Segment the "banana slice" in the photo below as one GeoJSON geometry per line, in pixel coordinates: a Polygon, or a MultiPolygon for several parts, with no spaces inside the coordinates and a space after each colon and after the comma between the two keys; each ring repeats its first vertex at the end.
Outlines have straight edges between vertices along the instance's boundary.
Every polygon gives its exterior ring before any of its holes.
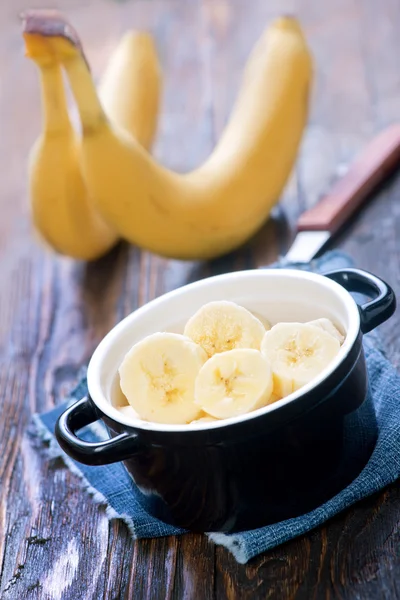
{"type": "Polygon", "coordinates": [[[252,315],[258,319],[264,326],[265,330],[270,330],[271,328],[271,324],[267,318],[257,312],[253,311],[251,311],[252,315]]]}
{"type": "Polygon", "coordinates": [[[133,406],[127,405],[129,406],[124,406],[118,407],[118,409],[122,414],[130,419],[136,420],[141,418],[140,417],[136,411],[131,407],[133,406]]]}
{"type": "Polygon", "coordinates": [[[211,416],[204,412],[201,412],[200,417],[191,422],[192,424],[201,423],[214,422],[220,420],[211,416]]]}
{"type": "Polygon", "coordinates": [[[266,333],[261,346],[262,353],[272,364],[274,384],[274,393],[280,397],[284,397],[300,388],[309,382],[323,371],[337,355],[340,349],[339,341],[320,327],[302,323],[279,323],[266,333]]]}
{"type": "Polygon", "coordinates": [[[282,399],[282,397],[273,392],[271,395],[270,399],[268,403],[269,404],[271,404],[278,401],[278,400],[282,399]]]}
{"type": "Polygon", "coordinates": [[[336,338],[341,345],[343,343],[345,338],[342,334],[329,318],[321,318],[308,322],[309,325],[313,325],[322,329],[336,338]]]}
{"type": "Polygon", "coordinates": [[[261,407],[269,403],[273,387],[272,371],[269,363],[258,350],[250,349],[236,349],[222,353],[216,354],[203,365],[196,379],[195,386],[195,403],[211,416],[221,419],[241,415],[261,407]]]}
{"type": "Polygon", "coordinates": [[[191,422],[199,416],[200,409],[194,402],[194,382],[200,369],[207,359],[205,351],[191,340],[184,336],[172,333],[156,333],[147,337],[135,345],[126,355],[119,369],[121,388],[132,407],[142,419],[159,423],[169,423],[182,424],[191,422]]]}
{"type": "Polygon", "coordinates": [[[239,348],[249,348],[259,350],[266,330],[260,320],[255,317],[246,309],[230,301],[216,301],[205,304],[188,320],[184,330],[184,334],[203,347],[209,358],[215,354],[239,348]]]}

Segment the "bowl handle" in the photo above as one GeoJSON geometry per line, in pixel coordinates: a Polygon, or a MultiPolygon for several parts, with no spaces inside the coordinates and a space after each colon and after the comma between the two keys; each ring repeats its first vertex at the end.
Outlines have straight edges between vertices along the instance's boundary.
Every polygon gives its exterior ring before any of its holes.
{"type": "Polygon", "coordinates": [[[89,397],[84,397],[65,410],[58,419],[55,428],[55,434],[58,442],[64,451],[75,460],[84,464],[91,465],[101,465],[113,463],[121,461],[136,453],[138,447],[136,434],[123,433],[113,438],[99,442],[88,442],[79,438],[76,434],[76,431],[98,420],[99,418],[96,412],[94,405],[89,397]]]}
{"type": "Polygon", "coordinates": [[[323,274],[340,284],[349,292],[358,292],[373,298],[370,301],[358,306],[360,314],[361,330],[364,333],[371,331],[392,316],[396,308],[396,300],[394,292],[390,286],[384,281],[376,276],[366,271],[353,268],[343,268],[323,274]]]}

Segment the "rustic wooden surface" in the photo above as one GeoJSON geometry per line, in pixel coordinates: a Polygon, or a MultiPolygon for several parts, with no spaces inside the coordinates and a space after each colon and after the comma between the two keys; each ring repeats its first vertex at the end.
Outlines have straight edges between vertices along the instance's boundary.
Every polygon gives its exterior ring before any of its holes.
{"type": "MultiPolygon", "coordinates": [[[[197,599],[273,598],[282,599],[400,599],[400,488],[397,484],[362,502],[311,533],[252,560],[247,566],[238,565],[228,552],[199,535],[133,542],[122,522],[110,521],[79,487],[78,479],[57,460],[48,460],[39,442],[25,433],[32,413],[52,407],[75,382],[79,370],[104,334],[127,313],[165,291],[210,273],[246,268],[272,261],[288,244],[290,226],[299,211],[312,204],[375,131],[400,118],[400,0],[333,0],[324,3],[313,0],[132,0],[124,2],[97,0],[64,0],[59,2],[80,32],[95,74],[99,74],[120,34],[128,27],[149,28],[156,36],[166,80],[156,156],[170,167],[184,172],[207,156],[225,123],[248,51],[268,19],[282,12],[296,12],[300,16],[316,56],[317,79],[310,122],[296,170],[276,215],[244,250],[210,264],[172,262],[122,245],[104,260],[89,266],[54,257],[38,245],[31,228],[27,206],[26,161],[29,149],[41,126],[37,75],[32,64],[24,60],[17,13],[28,6],[27,0],[3,0],[0,4],[0,157],[1,161],[0,234],[0,590],[1,599],[197,599]]],[[[369,204],[336,243],[353,255],[359,265],[381,274],[400,294],[400,202],[400,179],[395,177],[369,204]]],[[[390,357],[395,365],[400,366],[399,315],[381,328],[390,357]]]]}

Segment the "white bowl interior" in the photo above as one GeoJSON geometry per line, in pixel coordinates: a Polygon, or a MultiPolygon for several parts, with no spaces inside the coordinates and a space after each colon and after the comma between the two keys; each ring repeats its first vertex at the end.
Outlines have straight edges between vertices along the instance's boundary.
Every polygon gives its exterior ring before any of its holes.
{"type": "Polygon", "coordinates": [[[262,413],[277,409],[312,388],[334,370],[348,352],[358,334],[359,324],[359,315],[356,303],[346,290],[328,278],[310,273],[286,270],[268,270],[246,271],[213,277],[180,288],[162,296],[142,307],[121,321],[101,342],[93,355],[88,368],[88,387],[93,400],[103,412],[115,420],[144,429],[175,431],[212,428],[254,417],[262,413]],[[168,331],[181,333],[186,322],[203,304],[215,300],[230,300],[269,320],[273,324],[280,322],[304,322],[323,317],[330,318],[346,337],[338,356],[322,374],[302,389],[271,405],[248,414],[218,422],[183,425],[168,425],[151,423],[131,418],[114,407],[125,402],[119,387],[118,369],[125,355],[134,343],[157,331],[168,331]]]}

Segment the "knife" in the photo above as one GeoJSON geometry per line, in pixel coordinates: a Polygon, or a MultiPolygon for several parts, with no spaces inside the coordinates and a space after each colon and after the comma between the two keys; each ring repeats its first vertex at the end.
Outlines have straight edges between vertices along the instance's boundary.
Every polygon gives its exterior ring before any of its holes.
{"type": "Polygon", "coordinates": [[[297,222],[297,233],[294,241],[283,261],[298,263],[308,263],[339,230],[345,223],[370,195],[372,191],[390,175],[400,163],[400,123],[390,126],[374,138],[357,157],[344,176],[336,182],[330,192],[326,195],[313,207],[301,214],[297,222]]]}

